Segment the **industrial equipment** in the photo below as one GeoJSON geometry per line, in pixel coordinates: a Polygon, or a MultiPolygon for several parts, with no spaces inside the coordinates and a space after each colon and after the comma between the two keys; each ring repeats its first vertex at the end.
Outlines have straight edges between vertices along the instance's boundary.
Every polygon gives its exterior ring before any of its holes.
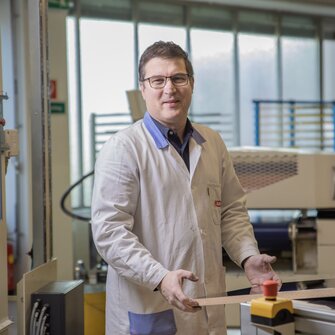
{"type": "Polygon", "coordinates": [[[295,331],[294,330],[293,305],[291,300],[282,298],[277,298],[277,294],[278,282],[271,280],[263,282],[263,290],[264,296],[256,299],[251,300],[251,321],[256,327],[262,329],[270,334],[274,331],[286,335],[294,335],[295,331]]]}
{"type": "MultiPolygon", "coordinates": [[[[293,334],[297,333],[303,335],[333,335],[335,332],[335,307],[334,298],[329,298],[327,299],[315,299],[304,301],[293,300],[293,310],[295,331],[293,334]]],[[[241,335],[257,335],[280,334],[278,333],[265,331],[252,324],[250,312],[250,303],[241,303],[241,335]]],[[[291,333],[282,332],[281,335],[287,335],[291,333]]]]}
{"type": "Polygon", "coordinates": [[[335,262],[329,262],[329,258],[335,254],[335,195],[335,152],[310,151],[291,149],[281,149],[248,147],[232,149],[230,151],[235,169],[239,179],[247,194],[247,204],[260,248],[269,253],[279,250],[290,251],[292,260],[292,270],[296,273],[311,273],[324,274],[335,273],[335,262]]]}
{"type": "Polygon", "coordinates": [[[72,281],[55,281],[51,282],[34,292],[31,297],[30,333],[30,335],[51,334],[55,334],[64,335],[69,334],[73,335],[76,334],[80,335],[84,333],[84,282],[81,280],[74,280],[72,281]]]}
{"type": "MultiPolygon", "coordinates": [[[[307,335],[329,335],[335,333],[335,297],[334,278],[321,280],[320,288],[300,289],[303,282],[290,283],[289,289],[278,292],[275,298],[273,284],[277,282],[270,281],[271,289],[265,289],[264,295],[260,294],[247,294],[195,299],[200,306],[208,306],[225,305],[226,308],[235,304],[240,304],[240,319],[241,335],[293,335],[297,333],[307,335]]],[[[265,286],[269,284],[264,282],[265,286]]]]}

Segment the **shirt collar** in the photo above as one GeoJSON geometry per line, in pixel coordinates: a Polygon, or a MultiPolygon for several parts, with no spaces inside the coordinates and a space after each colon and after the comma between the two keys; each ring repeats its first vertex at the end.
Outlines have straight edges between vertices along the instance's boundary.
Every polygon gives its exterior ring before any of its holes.
{"type": "MultiPolygon", "coordinates": [[[[167,134],[169,130],[170,129],[166,127],[161,124],[156,120],[155,121],[147,111],[144,116],[144,123],[147,129],[153,138],[157,147],[157,148],[161,149],[166,148],[169,144],[168,140],[167,139],[167,134]]],[[[198,131],[194,128],[189,120],[187,120],[189,129],[192,133],[192,136],[196,142],[196,143],[200,145],[206,141],[198,131]]]]}

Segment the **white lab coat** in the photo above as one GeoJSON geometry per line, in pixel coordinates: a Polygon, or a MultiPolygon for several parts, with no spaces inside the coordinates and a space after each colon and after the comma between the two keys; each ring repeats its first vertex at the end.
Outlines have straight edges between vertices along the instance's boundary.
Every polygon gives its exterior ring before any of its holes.
{"type": "Polygon", "coordinates": [[[141,120],[127,129],[119,132],[108,140],[100,152],[96,163],[92,207],[92,225],[93,237],[98,251],[109,264],[106,288],[106,335],[140,334],[145,335],[182,335],[225,334],[224,306],[204,308],[195,314],[183,312],[169,305],[155,288],[169,270],[185,269],[193,272],[200,278],[196,284],[185,279],[183,288],[186,295],[195,298],[221,296],[225,294],[225,272],[222,262],[222,245],[228,253],[232,260],[239,264],[247,257],[259,253],[245,206],[244,193],[236,177],[230,157],[220,135],[206,127],[193,124],[194,129],[206,140],[199,144],[192,136],[189,144],[190,172],[178,153],[160,133],[148,114],[141,120]]]}

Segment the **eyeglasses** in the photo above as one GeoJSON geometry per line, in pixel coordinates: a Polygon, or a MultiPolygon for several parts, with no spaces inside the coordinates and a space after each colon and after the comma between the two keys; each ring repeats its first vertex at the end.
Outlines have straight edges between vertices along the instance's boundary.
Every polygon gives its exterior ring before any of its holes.
{"type": "Polygon", "coordinates": [[[160,89],[164,88],[167,82],[167,79],[170,79],[173,85],[177,87],[185,86],[188,84],[190,75],[182,73],[179,73],[172,76],[154,76],[147,78],[146,78],[141,81],[148,81],[150,86],[155,89],[160,89]]]}

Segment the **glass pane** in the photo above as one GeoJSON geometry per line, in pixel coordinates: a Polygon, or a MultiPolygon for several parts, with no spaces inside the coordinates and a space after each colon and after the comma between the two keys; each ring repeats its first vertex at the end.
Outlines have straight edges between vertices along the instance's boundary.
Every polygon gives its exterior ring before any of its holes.
{"type": "Polygon", "coordinates": [[[131,8],[131,4],[130,0],[80,0],[81,6],[97,7],[110,7],[114,9],[118,9],[120,8],[125,9],[129,9],[131,8]]]}
{"type": "MultiPolygon", "coordinates": [[[[282,39],[283,98],[286,100],[306,100],[311,101],[319,100],[319,86],[318,55],[318,47],[316,39],[286,37],[282,39]]],[[[290,115],[283,119],[284,123],[284,134],[286,134],[294,129],[295,140],[292,145],[299,147],[315,147],[319,142],[320,125],[318,104],[310,105],[306,105],[296,104],[290,111],[290,115]],[[303,115],[300,117],[295,117],[298,115],[303,115]]],[[[290,146],[292,142],[287,140],[284,146],[290,146]]]]}
{"type": "Polygon", "coordinates": [[[233,34],[224,32],[198,29],[191,29],[191,44],[192,58],[195,75],[195,87],[193,96],[192,111],[192,118],[197,122],[207,124],[220,133],[228,146],[234,144],[234,101],[233,48],[233,34]]]}
{"type": "Polygon", "coordinates": [[[239,34],[238,41],[240,72],[240,113],[241,145],[255,145],[255,119],[253,103],[253,99],[278,99],[278,93],[276,63],[276,38],[273,36],[269,36],[249,34],[239,34]]]}
{"type": "Polygon", "coordinates": [[[273,34],[275,33],[277,18],[272,14],[253,11],[240,11],[238,15],[238,28],[240,32],[251,33],[273,34]]]}
{"type": "Polygon", "coordinates": [[[179,45],[185,50],[186,44],[186,32],[185,28],[176,27],[159,25],[155,24],[138,24],[139,40],[139,57],[147,47],[157,41],[172,41],[179,45]]]}
{"type": "Polygon", "coordinates": [[[289,15],[291,16],[283,16],[281,21],[281,25],[282,35],[290,36],[305,37],[312,37],[316,36],[317,32],[317,29],[316,22],[311,18],[300,16],[295,16],[289,15]]]}
{"type": "Polygon", "coordinates": [[[324,83],[323,81],[324,89],[324,100],[329,101],[333,101],[333,103],[326,106],[324,110],[323,126],[325,147],[326,150],[333,150],[334,146],[334,123],[333,114],[335,110],[335,61],[334,63],[335,55],[335,40],[324,40],[323,45],[323,64],[324,66],[323,71],[324,71],[323,75],[324,83]]]}
{"type": "MultiPolygon", "coordinates": [[[[135,89],[134,76],[135,67],[134,62],[134,35],[132,23],[112,21],[85,19],[82,19],[80,23],[81,35],[81,59],[82,81],[82,131],[84,166],[84,173],[92,169],[95,159],[93,153],[94,149],[86,150],[91,147],[92,142],[90,123],[92,113],[99,114],[127,114],[127,122],[130,123],[129,110],[126,95],[126,90],[135,89]]],[[[110,122],[114,123],[119,121],[124,122],[122,116],[120,120],[112,119],[105,119],[101,122],[110,122]]],[[[107,132],[105,136],[100,138],[100,142],[104,142],[110,136],[107,132]]],[[[85,192],[85,198],[88,204],[90,203],[90,194],[85,192]]],[[[104,130],[109,131],[110,124],[104,130]]]]}
{"type": "MultiPolygon", "coordinates": [[[[81,17],[99,18],[103,18],[107,20],[121,20],[132,21],[132,5],[131,0],[80,0],[80,9],[81,17]]],[[[75,8],[76,7],[72,6],[69,11],[70,15],[76,15],[75,8]]]]}
{"type": "Polygon", "coordinates": [[[195,6],[190,7],[189,16],[190,23],[192,27],[203,28],[210,28],[219,30],[232,30],[233,22],[232,12],[228,10],[217,7],[195,6]]]}
{"type": "Polygon", "coordinates": [[[283,98],[286,99],[314,100],[319,98],[318,93],[319,86],[318,81],[318,62],[317,41],[314,39],[307,39],[284,37],[282,40],[282,59],[283,81],[283,98]]]}
{"type": "Polygon", "coordinates": [[[183,6],[179,5],[162,3],[157,1],[156,3],[148,2],[138,2],[138,17],[139,21],[145,22],[165,24],[174,25],[182,25],[184,18],[183,6]]]}
{"type": "Polygon", "coordinates": [[[324,69],[323,67],[324,73],[323,72],[324,79],[324,99],[327,100],[335,100],[335,45],[335,41],[333,40],[324,40],[323,45],[323,53],[324,57],[323,62],[324,69]]]}
{"type": "MultiPolygon", "coordinates": [[[[69,121],[70,129],[69,127],[70,137],[70,159],[71,183],[75,182],[81,177],[80,172],[80,166],[81,162],[79,160],[79,144],[77,135],[79,126],[77,114],[78,113],[77,98],[76,64],[75,53],[75,21],[73,17],[67,17],[67,55],[68,77],[68,91],[69,97],[68,101],[69,107],[69,121]]],[[[78,207],[79,203],[79,188],[75,188],[71,194],[72,206],[78,207]]]]}

